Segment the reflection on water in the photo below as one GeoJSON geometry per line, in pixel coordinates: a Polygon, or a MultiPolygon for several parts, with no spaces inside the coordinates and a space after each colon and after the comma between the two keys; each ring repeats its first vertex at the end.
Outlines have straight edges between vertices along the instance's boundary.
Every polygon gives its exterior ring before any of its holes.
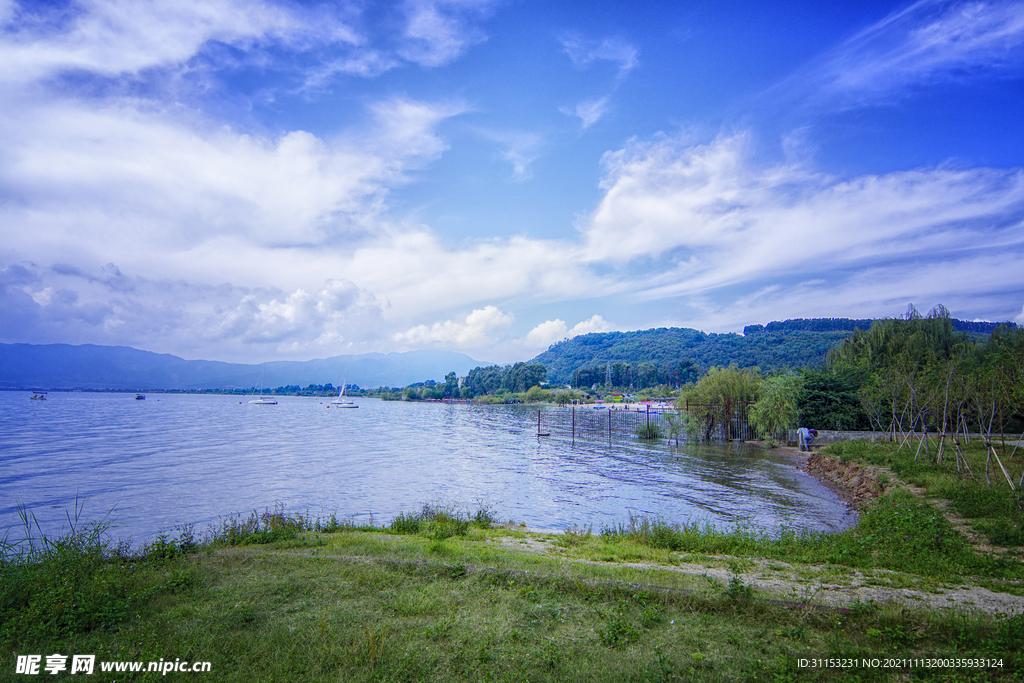
{"type": "Polygon", "coordinates": [[[29,393],[0,391],[0,531],[19,524],[15,503],[25,503],[47,530],[57,530],[77,496],[86,499],[86,517],[97,518],[114,507],[115,534],[141,540],[182,522],[195,522],[200,530],[221,516],[284,503],[290,510],[385,522],[401,511],[417,510],[422,503],[444,501],[473,506],[479,501],[491,505],[499,518],[524,522],[533,529],[558,530],[576,524],[598,528],[627,520],[630,514],[658,516],[672,522],[703,520],[722,527],[738,523],[774,530],[783,525],[798,529],[839,530],[855,520],[841,501],[779,454],[737,445],[670,447],[664,444],[588,442],[536,437],[536,408],[426,404],[357,399],[359,410],[330,409],[323,399],[282,397],[277,406],[249,405],[235,396],[151,394],[146,401],[134,401],[134,394],[50,393],[48,401],[29,401],[29,393]]]}

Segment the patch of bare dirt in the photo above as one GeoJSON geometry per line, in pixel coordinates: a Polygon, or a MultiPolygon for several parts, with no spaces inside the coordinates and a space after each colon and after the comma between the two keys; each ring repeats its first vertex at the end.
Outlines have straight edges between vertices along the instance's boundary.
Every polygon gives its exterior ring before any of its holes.
{"type": "MultiPolygon", "coordinates": [[[[982,587],[956,583],[936,586],[918,578],[886,570],[873,570],[867,573],[852,569],[817,565],[791,565],[782,561],[751,558],[715,557],[706,562],[696,562],[682,555],[678,564],[667,565],[646,563],[613,563],[621,567],[679,572],[688,575],[707,577],[725,587],[734,577],[772,597],[792,601],[843,608],[858,603],[892,603],[920,609],[952,609],[962,611],[980,611],[995,615],[1014,615],[1024,613],[1024,597],[995,591],[982,587]]],[[[564,557],[555,539],[530,536],[524,538],[501,538],[502,546],[528,552],[553,553],[566,561],[597,565],[609,565],[605,562],[564,557]]]]}
{"type": "Polygon", "coordinates": [[[845,462],[814,451],[807,459],[803,470],[820,481],[854,506],[859,506],[868,501],[878,497],[883,491],[877,467],[867,467],[851,462],[845,462]]]}
{"type": "MultiPolygon", "coordinates": [[[[858,506],[876,497],[889,488],[897,485],[923,499],[926,497],[926,490],[899,479],[888,467],[867,467],[854,463],[845,463],[820,453],[812,453],[807,459],[803,469],[853,505],[858,506]],[[883,487],[880,482],[883,475],[889,483],[889,487],[883,487]]],[[[937,508],[957,531],[967,539],[976,553],[1003,556],[1021,555],[1020,550],[992,545],[986,537],[976,532],[968,520],[959,516],[951,507],[949,500],[938,498],[928,498],[929,502],[937,508]]]]}

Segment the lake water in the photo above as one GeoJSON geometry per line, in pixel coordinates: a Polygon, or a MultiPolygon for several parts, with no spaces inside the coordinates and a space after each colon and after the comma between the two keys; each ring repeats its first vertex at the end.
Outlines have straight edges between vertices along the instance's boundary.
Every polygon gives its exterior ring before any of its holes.
{"type": "Polygon", "coordinates": [[[627,521],[631,514],[658,516],[672,522],[703,520],[722,526],[740,523],[774,530],[783,525],[797,529],[841,530],[856,521],[845,505],[818,482],[797,470],[787,456],[739,445],[672,448],[665,444],[588,442],[536,437],[536,408],[393,402],[356,398],[358,410],[328,408],[326,399],[280,396],[278,406],[248,405],[246,397],[150,394],[145,401],[136,401],[133,394],[50,393],[47,401],[31,401],[24,392],[0,392],[0,538],[8,528],[12,539],[22,533],[16,505],[27,506],[48,534],[60,529],[77,500],[84,501],[84,517],[94,521],[113,508],[113,534],[139,542],[179,523],[193,522],[199,531],[223,516],[284,504],[288,510],[385,522],[400,512],[418,511],[423,503],[453,503],[475,509],[478,500],[491,506],[499,519],[526,523],[531,529],[555,531],[577,524],[595,528],[627,521]]]}

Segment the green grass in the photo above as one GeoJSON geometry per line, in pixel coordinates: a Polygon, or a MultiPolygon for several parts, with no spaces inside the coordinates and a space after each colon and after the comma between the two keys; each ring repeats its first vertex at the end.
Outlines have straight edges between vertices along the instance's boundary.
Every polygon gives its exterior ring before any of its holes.
{"type": "MultiPolygon", "coordinates": [[[[108,540],[106,523],[74,524],[66,534],[7,546],[0,564],[0,654],[11,673],[16,654],[93,653],[99,661],[210,661],[215,681],[701,681],[892,680],[892,670],[799,668],[799,658],[959,656],[1003,658],[1003,668],[984,670],[905,670],[899,675],[922,680],[1024,680],[1024,616],[1005,618],[857,603],[847,610],[793,608],[764,598],[807,599],[814,596],[765,595],[741,577],[765,558],[775,558],[800,575],[843,584],[856,568],[877,583],[926,589],[949,581],[983,583],[998,591],[1003,577],[1022,577],[1020,562],[977,557],[928,503],[898,490],[866,510],[855,530],[833,535],[720,530],[640,518],[597,532],[577,527],[554,537],[549,552],[522,552],[521,544],[551,537],[495,527],[492,512],[433,505],[399,516],[386,528],[286,513],[282,508],[225,519],[200,539],[188,525],[138,548],[108,540]],[[668,570],[690,560],[728,567],[732,577],[725,581],[668,570]]],[[[118,674],[117,680],[152,680],[153,674],[118,674]]]]}
{"type": "MultiPolygon", "coordinates": [[[[1024,674],[1024,617],[1011,620],[952,614],[931,614],[868,604],[855,606],[851,613],[788,608],[767,602],[737,577],[725,585],[666,571],[570,563],[556,557],[507,549],[500,541],[523,535],[472,525],[464,535],[437,540],[428,534],[403,535],[367,529],[328,533],[304,530],[291,538],[256,544],[201,543],[191,552],[157,557],[138,552],[131,560],[90,537],[84,545],[71,539],[64,554],[22,558],[4,565],[4,588],[13,576],[45,574],[79,563],[74,591],[55,595],[52,581],[21,587],[27,602],[4,603],[2,645],[7,663],[24,653],[94,653],[103,661],[152,661],[174,659],[212,662],[211,681],[497,681],[848,680],[850,671],[798,668],[798,658],[936,655],[1002,656],[1004,668],[987,670],[984,676],[1009,681],[1024,674]],[[130,606],[116,618],[39,622],[29,605],[60,601],[66,613],[101,612],[106,583],[121,571],[131,564],[132,580],[119,584],[130,606]]],[[[892,672],[856,670],[857,680],[889,680],[892,672]]],[[[955,680],[955,671],[927,672],[934,680],[955,680]]],[[[117,680],[152,680],[152,674],[120,675],[117,680]]]]}
{"type": "Polygon", "coordinates": [[[857,526],[840,533],[798,532],[785,528],[773,533],[758,529],[738,528],[723,530],[701,524],[672,524],[663,520],[635,517],[627,523],[604,529],[597,538],[585,545],[570,534],[562,542],[575,549],[575,555],[596,559],[615,557],[622,561],[629,559],[630,547],[643,546],[660,550],[709,556],[720,555],[767,558],[810,564],[835,564],[861,569],[887,569],[934,577],[953,575],[1024,579],[1024,565],[1014,560],[982,556],[974,553],[967,542],[932,505],[905,491],[895,490],[863,509],[857,526]]]}
{"type": "MultiPolygon", "coordinates": [[[[936,449],[934,443],[929,458],[922,452],[917,461],[913,460],[917,447],[898,449],[895,444],[882,442],[872,443],[857,441],[830,445],[822,452],[833,456],[866,464],[888,467],[903,480],[925,489],[928,496],[949,500],[952,508],[963,517],[971,521],[976,531],[986,535],[993,544],[1014,548],[1024,548],[1024,502],[1019,491],[1012,491],[994,460],[991,464],[990,483],[985,478],[986,451],[980,440],[976,439],[963,449],[974,475],[958,472],[952,450],[948,447],[942,463],[933,462],[936,449]]],[[[1019,482],[1024,468],[1024,450],[1019,451],[1014,459],[1009,458],[1011,453],[1001,452],[1001,457],[1015,483],[1019,482]]]]}

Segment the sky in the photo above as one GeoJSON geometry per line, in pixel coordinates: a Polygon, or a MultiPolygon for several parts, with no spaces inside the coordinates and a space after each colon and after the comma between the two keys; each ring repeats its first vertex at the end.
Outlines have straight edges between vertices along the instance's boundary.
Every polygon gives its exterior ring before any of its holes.
{"type": "Polygon", "coordinates": [[[726,0],[628,3],[543,0],[409,0],[397,2],[317,2],[257,0],[0,0],[0,342],[122,345],[189,358],[247,362],[442,348],[499,364],[529,359],[560,340],[583,333],[679,326],[719,332],[800,317],[880,318],[942,304],[961,320],[1024,320],[1024,2],[773,2],[726,0]]]}

